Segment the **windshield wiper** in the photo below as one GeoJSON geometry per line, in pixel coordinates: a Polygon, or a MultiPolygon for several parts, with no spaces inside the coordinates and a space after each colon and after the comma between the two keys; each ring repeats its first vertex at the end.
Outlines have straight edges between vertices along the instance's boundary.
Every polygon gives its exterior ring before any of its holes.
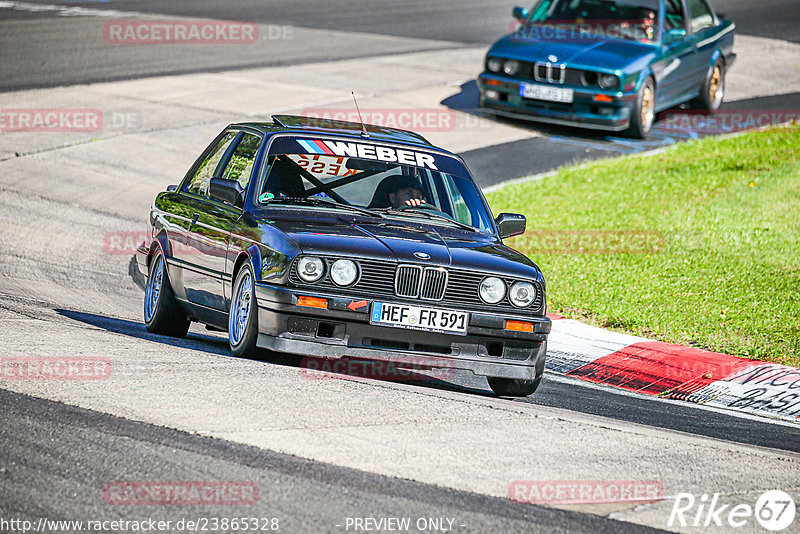
{"type": "Polygon", "coordinates": [[[384,216],[380,213],[364,208],[318,197],[276,197],[268,200],[267,204],[273,204],[277,203],[288,204],[301,204],[317,206],[323,206],[341,209],[346,209],[376,218],[383,218],[384,216]]]}
{"type": "Polygon", "coordinates": [[[480,231],[474,227],[451,218],[443,214],[427,211],[411,208],[402,209],[386,208],[381,210],[381,212],[399,215],[407,215],[410,211],[412,215],[420,215],[431,219],[442,220],[455,225],[461,228],[476,232],[480,231]]]}

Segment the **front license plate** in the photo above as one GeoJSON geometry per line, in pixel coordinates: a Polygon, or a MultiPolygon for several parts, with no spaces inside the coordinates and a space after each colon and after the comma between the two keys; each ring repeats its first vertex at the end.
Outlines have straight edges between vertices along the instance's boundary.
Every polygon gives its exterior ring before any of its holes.
{"type": "Polygon", "coordinates": [[[520,96],[526,98],[549,101],[567,103],[573,103],[574,93],[573,89],[565,88],[559,88],[546,85],[534,84],[526,84],[524,83],[520,85],[520,96]]]}
{"type": "Polygon", "coordinates": [[[467,335],[468,313],[464,312],[408,305],[379,302],[373,302],[370,323],[380,325],[452,334],[467,335]]]}

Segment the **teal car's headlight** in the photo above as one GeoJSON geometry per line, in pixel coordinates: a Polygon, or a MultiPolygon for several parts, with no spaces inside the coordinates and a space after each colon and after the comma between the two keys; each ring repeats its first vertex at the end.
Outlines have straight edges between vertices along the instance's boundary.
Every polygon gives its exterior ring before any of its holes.
{"type": "Polygon", "coordinates": [[[489,58],[487,61],[487,69],[492,72],[500,72],[503,66],[502,60],[495,58],[489,58]]]}
{"type": "Polygon", "coordinates": [[[504,63],[503,68],[504,73],[510,76],[514,75],[518,72],[519,68],[519,62],[513,60],[509,60],[504,63]]]}
{"type": "Polygon", "coordinates": [[[610,74],[598,74],[598,82],[599,86],[605,89],[614,89],[619,87],[619,79],[616,75],[610,74]]]}

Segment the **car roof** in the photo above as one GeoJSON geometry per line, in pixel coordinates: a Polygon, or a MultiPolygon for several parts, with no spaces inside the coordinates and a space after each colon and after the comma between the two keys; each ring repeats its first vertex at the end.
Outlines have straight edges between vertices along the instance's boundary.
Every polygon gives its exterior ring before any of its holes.
{"type": "MultiPolygon", "coordinates": [[[[358,123],[330,119],[290,115],[272,115],[273,122],[249,122],[232,124],[231,127],[248,127],[262,132],[266,134],[274,133],[278,131],[303,132],[311,132],[319,134],[330,134],[351,136],[363,138],[362,134],[362,124],[358,123]]],[[[370,139],[385,141],[393,141],[435,148],[429,141],[419,134],[405,130],[377,125],[365,124],[363,127],[367,130],[370,139]]]]}

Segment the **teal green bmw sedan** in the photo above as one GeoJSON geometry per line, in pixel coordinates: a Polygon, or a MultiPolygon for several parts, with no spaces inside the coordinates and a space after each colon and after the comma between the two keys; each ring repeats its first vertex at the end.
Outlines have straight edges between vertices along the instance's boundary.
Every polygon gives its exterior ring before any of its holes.
{"type": "Polygon", "coordinates": [[[634,138],[646,139],[658,112],[687,103],[696,108],[713,112],[718,109],[724,97],[726,72],[737,56],[733,53],[734,23],[713,10],[706,0],[540,0],[530,9],[517,7],[512,11],[520,26],[491,46],[478,82],[481,107],[497,115],[564,125],[623,132],[634,138]]]}

